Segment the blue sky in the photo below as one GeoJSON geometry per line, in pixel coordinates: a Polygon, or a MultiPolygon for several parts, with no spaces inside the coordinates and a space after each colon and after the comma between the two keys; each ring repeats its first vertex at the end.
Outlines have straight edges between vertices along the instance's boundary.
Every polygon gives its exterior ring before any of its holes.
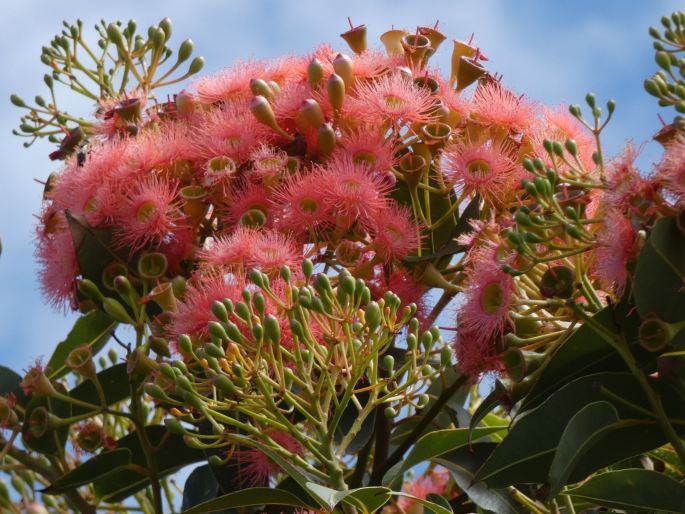
{"type": "MultiPolygon", "coordinates": [[[[548,104],[580,103],[588,90],[604,101],[613,97],[619,105],[605,140],[609,155],[619,151],[625,139],[631,138],[638,143],[649,140],[659,126],[656,102],[642,91],[642,81],[655,70],[647,27],[657,25],[662,14],[669,14],[681,4],[672,0],[643,2],[619,0],[566,2],[497,0],[463,1],[348,0],[336,2],[317,1],[199,0],[119,0],[115,2],[28,0],[4,3],[0,26],[0,60],[4,67],[0,86],[0,152],[3,158],[0,223],[3,251],[0,262],[0,363],[18,370],[27,366],[35,356],[49,355],[54,345],[66,335],[75,317],[57,312],[43,304],[38,288],[33,253],[33,215],[40,209],[41,186],[32,179],[43,179],[57,167],[46,158],[51,146],[39,143],[27,150],[10,133],[20,114],[7,100],[12,92],[29,98],[42,93],[42,77],[46,69],[39,61],[40,49],[61,27],[62,19],[73,21],[80,16],[89,28],[99,19],[136,19],[143,28],[169,15],[174,23],[173,42],[192,36],[197,53],[206,57],[205,73],[218,70],[240,57],[266,58],[285,53],[304,53],[322,41],[346,49],[337,35],[346,30],[348,15],[356,24],[367,23],[371,42],[392,25],[405,27],[432,24],[439,18],[441,30],[451,38],[465,39],[474,31],[478,45],[490,59],[489,68],[503,74],[506,85],[548,104]]],[[[661,155],[657,143],[649,143],[644,150],[640,161],[646,168],[661,155]]],[[[444,47],[435,60],[448,72],[449,50],[444,47]]],[[[86,115],[88,106],[74,101],[68,103],[86,115]]]]}

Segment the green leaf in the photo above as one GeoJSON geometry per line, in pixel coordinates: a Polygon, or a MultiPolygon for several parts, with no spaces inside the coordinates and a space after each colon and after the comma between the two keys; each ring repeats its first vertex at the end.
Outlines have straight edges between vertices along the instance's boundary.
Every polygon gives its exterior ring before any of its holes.
{"type": "MultiPolygon", "coordinates": [[[[426,496],[426,500],[427,500],[441,506],[446,509],[451,511],[452,508],[449,502],[442,496],[438,494],[434,493],[428,493],[426,496]]],[[[428,508],[424,509],[424,514],[436,514],[428,508]]]]}
{"type": "Polygon", "coordinates": [[[562,494],[568,494],[575,498],[582,499],[603,507],[618,509],[629,512],[643,511],[681,514],[685,505],[685,485],[663,474],[653,471],[641,469],[628,469],[599,474],[579,487],[568,490],[562,494]]]}
{"type": "Polygon", "coordinates": [[[634,296],[638,312],[642,317],[655,316],[669,323],[676,323],[685,319],[685,292],[683,288],[685,281],[685,238],[676,225],[675,218],[670,217],[661,219],[655,224],[647,242],[639,254],[635,271],[634,284],[634,296]]]}
{"type": "Polygon", "coordinates": [[[550,489],[547,498],[553,498],[560,492],[580,458],[586,454],[598,440],[605,436],[607,432],[619,422],[618,413],[611,403],[604,401],[589,404],[575,414],[568,424],[561,437],[550,468],[549,477],[550,489]]]}
{"type": "MultiPolygon", "coordinates": [[[[102,387],[107,405],[109,406],[124,400],[130,396],[130,379],[126,369],[126,363],[120,363],[105,369],[97,374],[98,380],[102,387]]],[[[96,405],[100,405],[100,399],[95,386],[91,380],[86,380],[70,391],[69,395],[74,398],[96,405]]],[[[84,407],[75,405],[72,407],[73,415],[80,415],[89,411],[84,407]]]]}
{"type": "Polygon", "coordinates": [[[90,459],[73,469],[54,483],[41,492],[45,494],[60,494],[90,483],[99,478],[104,477],[114,469],[131,463],[131,453],[129,449],[123,448],[118,448],[110,451],[105,451],[90,459]]]}
{"type": "MultiPolygon", "coordinates": [[[[596,333],[587,323],[577,329],[555,352],[550,359],[543,364],[543,369],[523,400],[519,410],[524,411],[535,407],[566,384],[579,377],[601,372],[626,371],[626,365],[614,349],[596,333]]],[[[615,331],[617,322],[621,323],[621,331],[627,337],[630,348],[639,362],[654,361],[654,356],[648,354],[641,348],[637,335],[637,329],[641,321],[629,304],[621,303],[615,306],[610,306],[597,313],[593,318],[611,331],[615,331]]]]}
{"type": "MultiPolygon", "coordinates": [[[[134,432],[116,441],[116,448],[125,448],[131,451],[131,466],[123,466],[116,469],[106,476],[94,481],[94,488],[97,499],[113,503],[122,501],[131,495],[148,486],[150,478],[145,474],[141,474],[137,469],[145,468],[147,463],[139,441],[139,435],[134,432]]],[[[190,448],[185,444],[182,437],[168,433],[165,427],[160,425],[151,425],[144,428],[152,446],[157,448],[158,477],[163,477],[177,470],[186,465],[204,460],[203,451],[190,448]]]]}
{"type": "MultiPolygon", "coordinates": [[[[554,454],[564,431],[573,416],[590,402],[611,401],[621,420],[646,419],[640,413],[620,402],[613,401],[601,392],[604,388],[619,397],[627,399],[640,408],[650,410],[650,405],[639,384],[630,373],[601,373],[580,378],[563,387],[536,408],[516,418],[509,433],[477,473],[476,480],[485,480],[490,487],[500,488],[519,483],[542,483],[548,477],[554,454]]],[[[571,481],[610,464],[652,449],[665,443],[666,439],[656,423],[644,424],[625,423],[617,425],[609,437],[602,438],[602,444],[594,447],[591,453],[578,462],[571,477],[571,481]]],[[[667,413],[674,418],[685,418],[685,403],[675,391],[660,385],[658,381],[650,380],[652,387],[658,387],[667,413]]]]}
{"type": "Polygon", "coordinates": [[[366,487],[345,491],[339,491],[311,482],[306,484],[307,490],[324,501],[324,506],[330,512],[334,511],[335,507],[342,502],[344,502],[365,512],[374,512],[384,505],[390,497],[391,490],[386,487],[366,487]]]}
{"type": "Polygon", "coordinates": [[[7,396],[12,393],[15,395],[18,404],[23,405],[27,399],[20,386],[20,382],[22,381],[22,377],[11,369],[4,366],[0,366],[0,396],[7,396]]]}
{"type": "Polygon", "coordinates": [[[449,470],[458,487],[470,498],[472,502],[483,510],[501,514],[526,514],[526,510],[512,498],[507,489],[491,489],[483,482],[474,481],[475,473],[489,456],[497,445],[489,442],[479,442],[466,447],[462,447],[432,460],[449,470]]]}
{"type": "Polygon", "coordinates": [[[113,320],[105,313],[98,310],[89,313],[79,318],[65,340],[59,343],[55,349],[46,367],[52,380],[60,378],[69,372],[69,368],[65,366],[64,362],[71,351],[82,344],[87,344],[91,346],[94,355],[100,351],[109,339],[113,330],[116,326],[117,322],[113,320]]]}
{"type": "Polygon", "coordinates": [[[219,485],[209,465],[202,465],[194,469],[190,474],[186,480],[183,491],[182,510],[186,510],[190,508],[208,501],[215,499],[220,491],[219,485]]]}
{"type": "Polygon", "coordinates": [[[429,509],[436,514],[453,514],[451,507],[448,508],[444,506],[426,499],[422,499],[407,493],[392,491],[394,492],[389,493],[394,496],[406,497],[423,506],[424,508],[429,509]]]}
{"type": "Polygon", "coordinates": [[[493,389],[486,398],[482,400],[474,412],[469,424],[469,443],[473,438],[473,432],[477,426],[481,423],[489,413],[500,405],[502,401],[502,399],[506,397],[507,393],[506,389],[501,382],[497,380],[493,389]]]}
{"type": "MultiPolygon", "coordinates": [[[[386,474],[383,478],[382,483],[386,485],[390,484],[394,481],[403,473],[412,467],[420,463],[431,459],[468,444],[471,433],[470,429],[464,428],[458,428],[456,429],[448,429],[431,432],[421,437],[415,444],[399,466],[393,466],[386,474]]],[[[474,440],[506,429],[507,425],[497,427],[483,427],[474,429],[472,433],[474,440]]]]}
{"type": "Polygon", "coordinates": [[[202,514],[220,511],[225,509],[267,505],[284,505],[307,509],[312,509],[312,506],[308,505],[292,494],[286,491],[272,488],[263,487],[246,489],[230,493],[198,505],[184,511],[183,514],[202,514]]]}

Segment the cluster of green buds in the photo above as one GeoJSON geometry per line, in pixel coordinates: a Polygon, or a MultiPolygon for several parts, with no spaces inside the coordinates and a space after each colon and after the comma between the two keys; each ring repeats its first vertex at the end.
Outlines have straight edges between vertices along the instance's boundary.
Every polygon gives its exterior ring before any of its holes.
{"type": "Polygon", "coordinates": [[[312,263],[305,260],[303,267],[306,285],[298,285],[287,267],[281,268],[282,283],[273,288],[267,275],[254,270],[249,277],[256,288],[248,287],[243,290],[243,301],[216,301],[211,308],[216,320],[209,323],[209,341],[182,335],[177,342],[184,359],[162,364],[145,390],[153,398],[168,408],[174,417],[166,421],[170,430],[184,435],[188,445],[207,450],[222,450],[225,459],[216,455],[214,464],[227,463],[234,447],[256,448],[271,456],[280,457],[332,486],[342,487],[343,458],[367,419],[375,412],[393,420],[401,412],[422,408],[429,402],[426,387],[442,368],[450,365],[451,354],[435,328],[421,334],[414,304],[400,309],[400,299],[391,292],[378,301],[371,300],[371,292],[362,280],[342,271],[334,285],[326,274],[312,275],[312,263]],[[298,455],[275,442],[269,433],[288,433],[304,451],[298,455]],[[209,433],[195,430],[199,426],[207,423],[213,428],[209,433]],[[344,417],[352,420],[341,434],[344,417]],[[278,317],[270,313],[269,305],[276,306],[278,317]]]}
{"type": "Polygon", "coordinates": [[[685,50],[685,13],[678,11],[669,16],[663,16],[661,20],[663,27],[663,32],[656,27],[650,27],[649,34],[654,40],[653,46],[656,51],[655,60],[660,69],[650,78],[644,81],[644,86],[648,93],[658,98],[660,106],[674,106],[679,113],[685,113],[685,58],[677,56],[685,50]]]}
{"type": "MultiPolygon", "coordinates": [[[[112,108],[121,119],[132,123],[142,116],[143,101],[138,98],[127,98],[127,93],[133,91],[147,98],[154,89],[178,83],[200,71],[205,63],[202,57],[193,58],[186,71],[178,76],[173,75],[191,57],[194,45],[190,39],[183,41],[176,52],[168,45],[172,32],[172,21],[166,17],[156,25],[150,26],[146,35],[136,33],[137,25],[134,19],[124,25],[121,21],[108,24],[103,20],[94,26],[98,36],[97,47],[84,39],[82,20],[72,24],[63,21],[64,29],[42,48],[41,61],[51,69],[43,78],[48,90],[48,97],[36,96],[33,104],[28,103],[18,95],[11,95],[11,101],[15,106],[26,109],[27,113],[21,118],[19,129],[12,133],[30,139],[23,145],[29,147],[37,138],[46,137],[52,142],[60,144],[60,149],[50,157],[60,159],[73,152],[94,129],[93,122],[72,115],[60,109],[57,104],[56,87],[62,85],[98,103],[114,99],[120,99],[112,108]],[[175,61],[171,60],[175,52],[175,61]]],[[[113,113],[101,113],[110,117],[113,113]]]]}

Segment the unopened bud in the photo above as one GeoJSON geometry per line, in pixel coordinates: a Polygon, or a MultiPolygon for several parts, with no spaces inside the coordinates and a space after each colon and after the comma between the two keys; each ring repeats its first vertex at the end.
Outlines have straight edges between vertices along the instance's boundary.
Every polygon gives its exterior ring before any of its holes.
{"type": "Polygon", "coordinates": [[[318,59],[314,58],[308,65],[307,70],[308,81],[311,87],[313,88],[323,79],[324,75],[324,68],[322,64],[318,59]]]}
{"type": "Polygon", "coordinates": [[[352,87],[354,79],[353,72],[353,63],[350,57],[346,55],[339,53],[334,59],[332,64],[336,74],[340,76],[343,80],[345,85],[348,89],[352,87]]]}

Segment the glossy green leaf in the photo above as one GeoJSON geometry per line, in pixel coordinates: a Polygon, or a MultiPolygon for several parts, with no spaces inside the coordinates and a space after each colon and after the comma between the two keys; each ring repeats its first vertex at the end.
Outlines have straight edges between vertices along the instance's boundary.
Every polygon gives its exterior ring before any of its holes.
{"type": "Polygon", "coordinates": [[[15,395],[18,404],[22,405],[26,402],[26,398],[20,386],[20,382],[22,381],[22,377],[11,369],[4,366],[0,366],[0,396],[6,396],[12,393],[15,395]]]}
{"type": "Polygon", "coordinates": [[[43,491],[44,494],[60,494],[92,482],[99,478],[104,477],[117,468],[131,463],[131,453],[129,449],[125,448],[118,448],[110,451],[105,451],[95,456],[73,469],[43,491]]]}
{"type": "Polygon", "coordinates": [[[453,514],[452,509],[426,499],[422,499],[407,493],[393,491],[390,495],[408,498],[436,514],[453,514]]]}
{"type": "Polygon", "coordinates": [[[194,469],[187,478],[183,489],[182,510],[184,511],[202,503],[215,499],[220,494],[220,488],[209,465],[202,465],[194,469]]]}
{"type": "MultiPolygon", "coordinates": [[[[119,502],[149,485],[149,479],[148,474],[141,474],[138,469],[146,467],[146,460],[141,447],[138,434],[132,433],[116,441],[116,447],[129,449],[131,453],[131,463],[136,467],[124,466],[116,469],[110,474],[105,477],[95,480],[94,487],[96,497],[106,502],[119,502]]],[[[185,444],[182,437],[168,433],[165,427],[160,425],[151,425],[144,428],[152,446],[157,448],[158,475],[162,477],[174,472],[184,466],[204,460],[203,451],[190,448],[185,444]]]]}
{"type": "MultiPolygon", "coordinates": [[[[535,407],[566,384],[577,378],[599,372],[627,371],[626,365],[614,349],[596,333],[587,323],[577,329],[554,353],[550,359],[544,363],[542,371],[527,393],[518,411],[524,411],[535,407]]],[[[621,303],[615,306],[608,306],[594,316],[594,320],[600,323],[611,331],[617,331],[617,323],[621,324],[621,332],[627,337],[631,350],[639,362],[654,364],[654,356],[641,348],[636,334],[640,321],[632,306],[621,303]]]]}
{"type": "Polygon", "coordinates": [[[619,423],[618,413],[611,403],[604,401],[589,404],[576,413],[570,420],[561,437],[550,468],[549,477],[550,490],[548,494],[548,498],[554,498],[566,484],[569,476],[580,459],[614,426],[619,423]]]}
{"type": "Polygon", "coordinates": [[[307,490],[324,501],[325,505],[329,512],[333,511],[337,505],[343,502],[357,508],[363,512],[374,512],[380,508],[386,503],[390,496],[391,490],[385,487],[366,487],[344,491],[339,491],[314,483],[307,483],[307,490]]]}
{"type": "Polygon", "coordinates": [[[482,400],[472,415],[469,425],[469,443],[473,438],[473,432],[477,426],[481,423],[489,413],[500,405],[503,398],[505,398],[507,393],[506,389],[501,382],[497,380],[493,389],[486,398],[482,400]]]}
{"type": "Polygon", "coordinates": [[[227,494],[185,510],[182,514],[202,514],[220,511],[226,509],[230,509],[266,505],[284,505],[296,507],[304,509],[312,509],[312,505],[307,505],[294,495],[286,491],[278,489],[264,487],[245,489],[227,494]]]}
{"type": "MultiPolygon", "coordinates": [[[[618,397],[625,398],[642,409],[649,409],[650,405],[640,386],[630,373],[603,373],[582,377],[563,387],[539,406],[516,419],[509,433],[478,472],[476,480],[485,480],[490,487],[501,488],[517,483],[542,483],[547,479],[555,452],[564,431],[573,416],[589,403],[609,400],[615,408],[621,420],[645,419],[640,413],[622,403],[611,400],[602,391],[606,389],[618,397]]],[[[662,445],[667,441],[658,426],[654,422],[642,424],[629,423],[617,425],[609,437],[605,437],[592,451],[578,462],[570,480],[582,478],[592,471],[662,445]]],[[[684,418],[685,404],[680,396],[669,389],[663,389],[661,393],[666,411],[673,417],[684,418]]],[[[651,381],[652,387],[659,384],[655,381],[651,381]]]]}
{"type": "Polygon", "coordinates": [[[431,432],[421,437],[415,444],[406,456],[403,461],[389,470],[383,478],[382,484],[387,485],[393,483],[400,475],[412,467],[420,463],[434,458],[468,444],[470,434],[473,439],[478,439],[499,431],[506,430],[507,425],[498,427],[484,427],[476,428],[472,431],[466,428],[448,429],[431,432]]]}
{"type": "Polygon", "coordinates": [[[603,507],[618,509],[628,512],[642,511],[681,514],[685,506],[685,485],[663,474],[653,471],[641,469],[626,469],[628,470],[611,471],[597,475],[579,487],[568,490],[564,493],[578,499],[585,500],[603,507]]]}
{"type": "MultiPolygon", "coordinates": [[[[106,404],[110,406],[124,400],[130,396],[130,378],[127,372],[125,363],[120,363],[105,369],[97,374],[98,379],[103,389],[106,404]]],[[[96,388],[92,381],[86,380],[68,392],[71,397],[96,405],[100,405],[101,401],[96,388]]],[[[73,415],[78,415],[89,411],[84,407],[75,405],[72,407],[73,415]]]]}
{"type": "Polygon", "coordinates": [[[661,219],[655,224],[647,242],[639,254],[635,271],[634,284],[634,296],[638,311],[642,317],[655,316],[669,323],[675,323],[685,319],[685,292],[682,287],[685,282],[685,237],[678,228],[674,218],[670,217],[661,219]]]}
{"type": "Polygon", "coordinates": [[[63,376],[69,372],[69,368],[64,363],[69,353],[77,347],[86,344],[90,345],[94,354],[100,351],[108,341],[117,323],[105,313],[98,310],[89,313],[79,318],[65,339],[57,345],[46,367],[49,370],[50,378],[54,380],[63,376]]]}
{"type": "Polygon", "coordinates": [[[432,460],[448,469],[457,485],[469,498],[472,502],[483,510],[500,514],[526,514],[526,510],[512,498],[507,489],[491,489],[483,482],[474,481],[475,473],[489,456],[497,445],[489,442],[478,442],[468,446],[462,447],[432,460]]]}

